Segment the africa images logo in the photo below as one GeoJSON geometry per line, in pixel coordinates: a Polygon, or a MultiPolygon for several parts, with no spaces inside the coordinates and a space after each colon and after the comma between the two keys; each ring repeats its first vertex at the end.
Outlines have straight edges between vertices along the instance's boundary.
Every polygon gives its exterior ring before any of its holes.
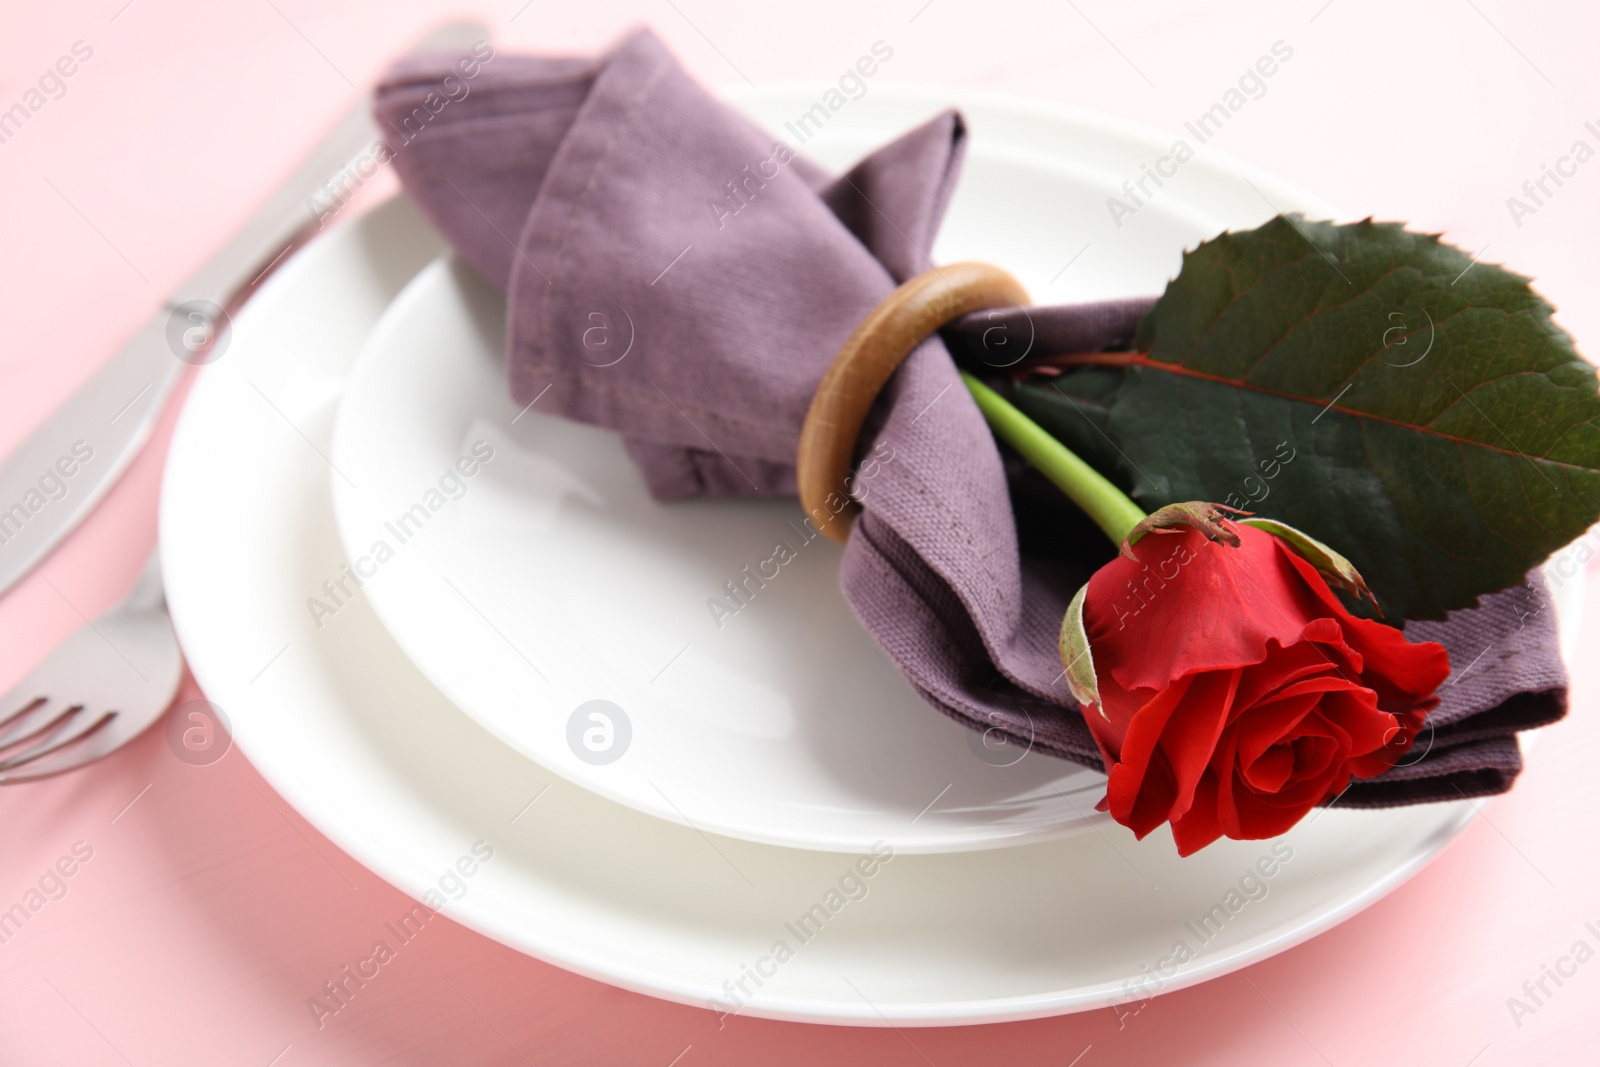
{"type": "Polygon", "coordinates": [[[84,439],[72,443],[69,453],[61,456],[42,472],[35,485],[24,492],[21,498],[7,506],[0,504],[0,545],[4,546],[22,532],[27,523],[48,505],[62,499],[69,493],[69,481],[94,458],[94,449],[84,439]]]}

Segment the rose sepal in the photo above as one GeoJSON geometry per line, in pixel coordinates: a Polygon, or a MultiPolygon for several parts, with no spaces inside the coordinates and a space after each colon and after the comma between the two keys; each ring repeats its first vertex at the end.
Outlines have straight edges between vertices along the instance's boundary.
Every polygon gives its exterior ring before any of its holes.
{"type": "Polygon", "coordinates": [[[1098,685],[1091,648],[1084,622],[1083,613],[1089,587],[1086,582],[1076,593],[1063,617],[1059,638],[1059,652],[1069,690],[1075,699],[1086,708],[1093,705],[1104,718],[1106,714],[1100,703],[1098,685]]]}
{"type": "Polygon", "coordinates": [[[1276,520],[1256,517],[1237,519],[1241,524],[1249,525],[1275,536],[1313,566],[1331,586],[1344,592],[1359,601],[1365,600],[1381,618],[1383,614],[1374,596],[1357,570],[1349,560],[1325,544],[1305,533],[1276,520]]]}
{"type": "Polygon", "coordinates": [[[1167,505],[1148,515],[1133,526],[1120,546],[1120,554],[1136,563],[1140,560],[1130,547],[1148,534],[1178,534],[1188,529],[1202,533],[1210,541],[1236,548],[1240,546],[1239,537],[1229,527],[1233,516],[1247,516],[1253,513],[1227,506],[1203,501],[1189,501],[1167,505]]]}

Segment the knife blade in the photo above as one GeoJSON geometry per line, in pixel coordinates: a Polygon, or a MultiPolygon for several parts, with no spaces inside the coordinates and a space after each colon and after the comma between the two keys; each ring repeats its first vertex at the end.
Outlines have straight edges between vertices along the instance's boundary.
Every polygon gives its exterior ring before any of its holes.
{"type": "MultiPolygon", "coordinates": [[[[355,167],[368,171],[379,133],[363,98],[252,217],[206,263],[189,276],[108,361],[0,464],[0,596],[14,586],[83,521],[121,476],[148,439],[166,403],[186,371],[225,354],[233,316],[265,279],[326,224],[331,203],[340,202],[355,167]]],[[[490,36],[486,25],[465,20],[448,24],[424,38],[413,51],[465,48],[490,36]]]]}

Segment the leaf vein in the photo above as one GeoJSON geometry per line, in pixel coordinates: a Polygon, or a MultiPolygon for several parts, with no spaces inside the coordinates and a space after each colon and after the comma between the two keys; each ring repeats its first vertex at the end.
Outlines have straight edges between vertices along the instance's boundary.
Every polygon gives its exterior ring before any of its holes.
{"type": "Polygon", "coordinates": [[[1154,360],[1142,353],[1129,361],[1127,365],[1159,370],[1168,373],[1190,377],[1243,390],[1251,391],[1309,405],[1315,405],[1355,418],[1388,425],[1454,442],[1483,448],[1509,455],[1518,455],[1537,463],[1545,463],[1557,468],[1574,470],[1592,474],[1600,474],[1596,469],[1543,456],[1531,457],[1515,450],[1434,429],[1429,425],[1418,425],[1337,404],[1322,405],[1316,400],[1253,384],[1210,374],[1179,365],[1154,360]]]}

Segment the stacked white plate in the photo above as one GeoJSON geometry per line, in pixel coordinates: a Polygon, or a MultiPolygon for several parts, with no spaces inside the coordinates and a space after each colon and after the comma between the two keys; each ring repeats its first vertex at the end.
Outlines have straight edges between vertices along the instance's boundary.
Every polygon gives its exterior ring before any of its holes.
{"type": "MultiPolygon", "coordinates": [[[[230,719],[238,746],[275,788],[328,837],[396,886],[488,936],[571,970],[660,997],[762,1016],[836,1023],[914,1025],[1018,1019],[1098,1007],[1200,982],[1287,948],[1362,909],[1424,866],[1472,817],[1469,803],[1316,814],[1279,842],[1223,842],[1181,861],[1164,832],[1141,842],[1093,811],[1103,777],[960,728],[921,703],[852,617],[837,587],[835,547],[818,540],[721,625],[705,603],[792,533],[801,511],[790,500],[653,503],[615,435],[512,406],[503,386],[503,297],[449,256],[440,238],[402,197],[329,234],[284,266],[235,322],[232,347],[196,384],[172,448],[162,506],[162,561],[175,623],[197,679],[230,719]]],[[[1333,209],[1283,182],[1204,149],[1118,225],[1106,202],[1172,148],[1170,137],[1079,112],[966,93],[880,88],[843,111],[804,150],[837,169],[949,104],[964,108],[973,134],[968,163],[933,258],[991,260],[1014,272],[1042,303],[1158,292],[1198,240],[1293,209],[1331,218],[1333,209]]],[[[810,86],[734,98],[772,129],[818,96],[810,86]]],[[[1575,635],[1567,583],[1562,623],[1575,635]]]]}

